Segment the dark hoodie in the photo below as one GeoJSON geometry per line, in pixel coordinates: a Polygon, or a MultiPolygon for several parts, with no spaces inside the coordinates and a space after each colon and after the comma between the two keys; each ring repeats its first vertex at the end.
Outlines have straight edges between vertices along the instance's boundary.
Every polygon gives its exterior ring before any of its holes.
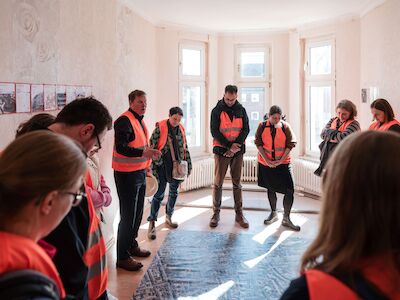
{"type": "Polygon", "coordinates": [[[223,147],[217,146],[213,146],[213,153],[221,156],[230,148],[233,143],[237,143],[241,144],[241,150],[234,155],[245,154],[245,145],[244,143],[246,138],[249,133],[249,122],[247,114],[245,109],[237,100],[232,107],[228,107],[222,99],[220,99],[214,108],[211,113],[210,125],[212,137],[218,141],[223,147]],[[226,112],[232,121],[233,117],[244,119],[243,120],[243,127],[239,135],[234,142],[228,141],[219,130],[220,124],[220,115],[222,112],[226,112]]]}

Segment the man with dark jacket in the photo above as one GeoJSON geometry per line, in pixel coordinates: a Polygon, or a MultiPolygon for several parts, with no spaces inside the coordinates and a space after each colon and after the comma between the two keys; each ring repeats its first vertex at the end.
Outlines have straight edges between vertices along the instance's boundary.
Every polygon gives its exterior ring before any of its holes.
{"type": "Polygon", "coordinates": [[[225,91],[223,99],[219,100],[211,114],[211,133],[213,137],[213,150],[215,162],[215,176],[213,188],[213,215],[210,221],[210,227],[214,227],[218,226],[222,195],[222,186],[229,165],[232,178],[236,217],[235,219],[241,227],[248,228],[249,224],[243,215],[242,208],[241,174],[243,162],[243,155],[245,152],[245,140],[249,132],[249,120],[245,109],[237,100],[237,87],[233,85],[229,85],[225,87],[225,91]]]}

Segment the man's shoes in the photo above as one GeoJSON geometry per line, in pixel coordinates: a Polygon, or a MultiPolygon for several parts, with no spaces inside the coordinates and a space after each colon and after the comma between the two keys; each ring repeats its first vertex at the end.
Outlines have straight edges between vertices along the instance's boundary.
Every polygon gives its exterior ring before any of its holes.
{"type": "Polygon", "coordinates": [[[165,223],[171,228],[175,229],[179,226],[178,225],[176,222],[172,222],[171,217],[172,216],[166,215],[165,219],[165,223]]]}
{"type": "Polygon", "coordinates": [[[134,247],[136,248],[132,248],[129,250],[129,254],[132,256],[141,257],[149,257],[151,254],[151,252],[147,250],[142,249],[139,247],[134,247]]]}
{"type": "Polygon", "coordinates": [[[277,221],[278,221],[278,215],[276,211],[272,210],[269,216],[264,220],[264,224],[267,225],[269,225],[277,221]]]}
{"type": "Polygon", "coordinates": [[[156,234],[155,221],[149,221],[148,235],[148,239],[154,240],[155,238],[156,240],[156,234]]]}
{"type": "Polygon", "coordinates": [[[300,226],[296,225],[293,224],[288,215],[284,216],[282,222],[282,226],[284,226],[292,230],[296,231],[300,231],[300,226]]]}
{"type": "Polygon", "coordinates": [[[121,268],[126,270],[129,271],[136,271],[140,270],[143,266],[143,264],[137,261],[131,257],[127,258],[129,259],[121,260],[117,261],[116,266],[117,268],[121,268]]]}
{"type": "Polygon", "coordinates": [[[247,228],[249,227],[249,223],[248,222],[244,216],[243,213],[236,213],[235,221],[243,228],[247,228]]]}
{"type": "Polygon", "coordinates": [[[219,213],[214,213],[209,223],[209,226],[213,228],[217,227],[218,225],[218,223],[220,219],[219,213]]]}

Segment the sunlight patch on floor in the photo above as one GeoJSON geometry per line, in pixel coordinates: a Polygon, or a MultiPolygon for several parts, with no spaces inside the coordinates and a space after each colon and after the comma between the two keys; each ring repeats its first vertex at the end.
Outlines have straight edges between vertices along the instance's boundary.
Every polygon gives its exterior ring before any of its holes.
{"type": "Polygon", "coordinates": [[[224,283],[213,289],[208,292],[205,293],[198,296],[178,297],[178,300],[216,300],[224,294],[235,284],[234,281],[231,280],[225,283],[224,283]]]}

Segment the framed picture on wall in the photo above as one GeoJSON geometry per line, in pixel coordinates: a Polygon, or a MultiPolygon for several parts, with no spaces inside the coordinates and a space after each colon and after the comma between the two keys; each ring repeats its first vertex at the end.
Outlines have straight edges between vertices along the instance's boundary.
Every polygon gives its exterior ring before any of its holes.
{"type": "Polygon", "coordinates": [[[44,111],[44,85],[42,84],[32,84],[31,87],[31,102],[32,112],[35,112],[44,111]]]}
{"type": "Polygon", "coordinates": [[[15,84],[13,83],[0,83],[0,114],[16,113],[16,105],[15,88],[15,84]]]}
{"type": "Polygon", "coordinates": [[[16,86],[16,112],[19,113],[23,113],[30,112],[31,110],[31,100],[30,102],[31,96],[30,92],[31,90],[31,85],[29,84],[21,83],[17,83],[16,86]]]}
{"type": "Polygon", "coordinates": [[[70,103],[71,102],[76,99],[76,93],[77,95],[76,87],[74,86],[66,86],[66,104],[70,103]]]}
{"type": "Polygon", "coordinates": [[[44,85],[44,110],[47,111],[56,110],[57,107],[56,102],[56,85],[44,85]]]}
{"type": "Polygon", "coordinates": [[[62,109],[66,104],[66,86],[64,85],[57,85],[56,90],[56,100],[58,109],[62,109]]]}

